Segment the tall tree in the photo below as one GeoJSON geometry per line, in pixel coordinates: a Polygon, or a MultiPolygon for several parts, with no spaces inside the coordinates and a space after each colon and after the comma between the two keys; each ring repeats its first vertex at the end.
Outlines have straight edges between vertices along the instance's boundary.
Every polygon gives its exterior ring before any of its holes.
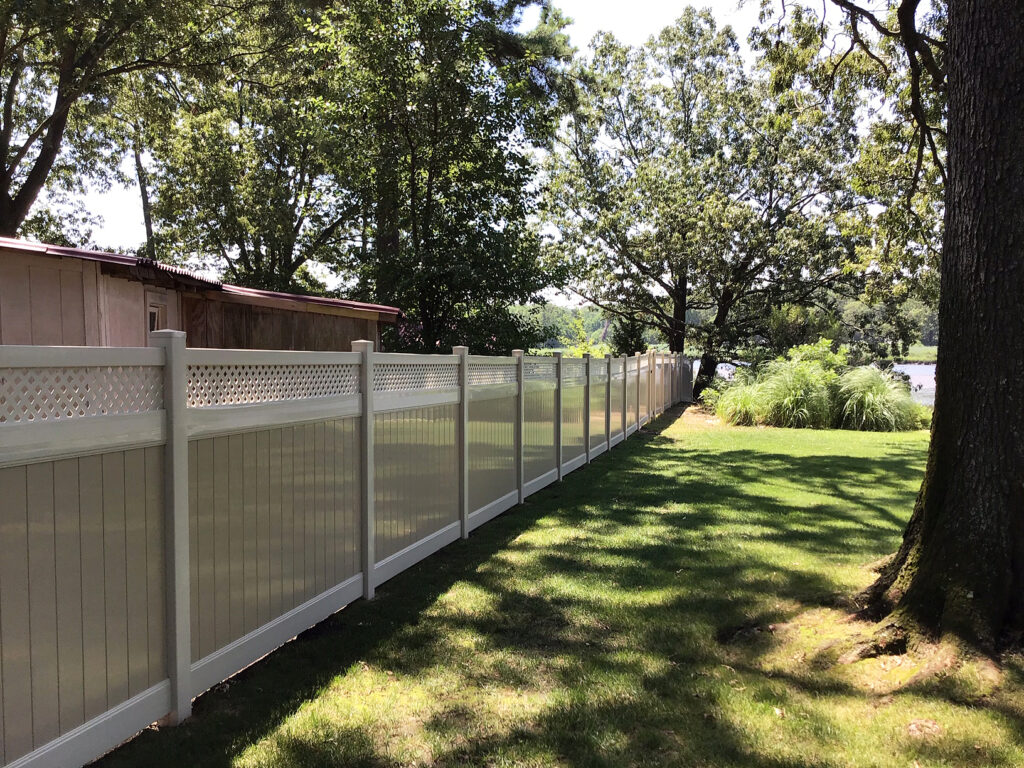
{"type": "Polygon", "coordinates": [[[519,31],[520,12],[534,0],[477,0],[459,4],[444,0],[360,0],[338,9],[319,32],[325,49],[345,58],[349,84],[364,114],[364,174],[357,184],[361,200],[360,243],[349,250],[350,267],[357,280],[356,296],[400,305],[409,319],[391,344],[414,350],[441,350],[455,343],[468,343],[483,351],[499,351],[533,342],[535,334],[522,318],[507,311],[508,305],[530,301],[549,281],[539,262],[539,237],[532,222],[534,173],[533,148],[547,138],[557,114],[556,83],[561,62],[569,55],[560,14],[544,7],[536,30],[519,31]]]}
{"type": "Polygon", "coordinates": [[[1024,412],[1024,310],[1019,299],[1024,289],[1024,222],[1018,214],[1024,201],[1018,170],[1024,166],[1024,7],[1016,0],[950,0],[924,11],[917,0],[893,0],[882,15],[847,0],[832,0],[846,15],[845,35],[886,69],[886,47],[900,56],[909,73],[908,104],[921,137],[918,157],[931,156],[946,182],[939,308],[940,344],[936,374],[937,385],[930,449],[924,480],[900,549],[864,596],[867,611],[882,620],[879,635],[859,648],[862,653],[877,652],[916,633],[953,638],[990,651],[1024,630],[1024,412]],[[948,137],[927,107],[929,92],[948,109],[948,137]]]}
{"type": "Polygon", "coordinates": [[[847,267],[852,263],[858,235],[858,200],[845,179],[855,152],[855,95],[825,103],[801,86],[773,89],[765,73],[745,74],[731,30],[718,30],[710,13],[691,10],[641,49],[625,47],[608,35],[595,41],[593,63],[580,74],[585,96],[550,163],[549,203],[561,237],[553,250],[572,265],[576,291],[613,312],[653,318],[677,352],[683,349],[689,321],[700,321],[689,333],[703,350],[695,395],[709,382],[721,357],[758,335],[765,335],[773,306],[808,303],[860,277],[847,267]]]}
{"type": "Polygon", "coordinates": [[[97,129],[125,75],[135,72],[213,65],[231,56],[230,41],[232,21],[254,3],[244,0],[234,4],[209,3],[204,0],[183,0],[168,3],[155,0],[81,0],[73,3],[56,0],[31,0],[27,2],[4,2],[0,12],[0,158],[3,164],[0,179],[0,235],[13,237],[30,214],[34,203],[48,184],[60,189],[79,191],[82,179],[95,172],[97,159],[106,156],[108,136],[97,129]]]}
{"type": "Polygon", "coordinates": [[[278,16],[242,23],[237,36],[249,49],[263,51],[259,56],[239,57],[224,69],[224,79],[196,85],[184,95],[167,133],[154,139],[156,201],[153,208],[165,250],[206,262],[237,284],[282,291],[323,291],[308,269],[313,262],[336,265],[358,218],[359,207],[351,170],[359,161],[351,111],[325,111],[322,104],[344,101],[345,69],[303,41],[309,20],[300,8],[281,4],[278,16]]]}

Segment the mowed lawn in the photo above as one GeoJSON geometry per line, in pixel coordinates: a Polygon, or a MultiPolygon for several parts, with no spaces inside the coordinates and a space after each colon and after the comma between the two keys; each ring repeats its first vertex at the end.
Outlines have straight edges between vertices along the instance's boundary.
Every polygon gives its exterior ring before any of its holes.
{"type": "Polygon", "coordinates": [[[374,602],[358,602],[196,702],[194,719],[179,728],[148,731],[101,762],[105,768],[116,766],[634,766],[1024,766],[1024,704],[1021,660],[1007,657],[1002,665],[948,663],[928,652],[835,666],[834,641],[853,630],[843,600],[873,578],[866,565],[895,549],[920,482],[927,446],[926,433],[890,435],[726,427],[693,410],[670,412],[636,437],[454,545],[384,585],[374,602]]]}

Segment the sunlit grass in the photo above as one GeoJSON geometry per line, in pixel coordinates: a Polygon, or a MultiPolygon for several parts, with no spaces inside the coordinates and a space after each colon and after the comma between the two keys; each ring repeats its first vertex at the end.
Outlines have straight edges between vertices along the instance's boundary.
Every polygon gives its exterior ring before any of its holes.
{"type": "Polygon", "coordinates": [[[1023,765],[1021,662],[1011,657],[1004,667],[956,663],[928,650],[837,667],[832,647],[852,631],[841,601],[873,578],[865,565],[896,548],[922,474],[927,437],[923,432],[889,434],[724,427],[706,414],[691,412],[681,419],[666,416],[647,431],[449,548],[386,584],[372,603],[358,602],[197,703],[195,719],[182,727],[149,733],[109,757],[103,765],[190,766],[612,766],[635,765],[724,766],[1010,766],[1023,765]]]}

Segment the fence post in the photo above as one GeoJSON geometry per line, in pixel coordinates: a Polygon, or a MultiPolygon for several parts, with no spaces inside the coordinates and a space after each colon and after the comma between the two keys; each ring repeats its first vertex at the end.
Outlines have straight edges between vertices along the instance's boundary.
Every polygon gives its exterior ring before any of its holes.
{"type": "Polygon", "coordinates": [[[606,451],[610,450],[611,445],[610,441],[611,435],[611,411],[612,391],[611,387],[612,379],[611,377],[612,371],[611,361],[612,357],[610,353],[605,354],[606,382],[605,413],[605,435],[606,451]]]}
{"type": "Polygon", "coordinates": [[[584,396],[583,425],[583,432],[585,448],[585,457],[586,463],[590,463],[591,459],[590,436],[591,429],[590,424],[591,408],[590,397],[592,382],[592,376],[591,369],[592,357],[591,353],[584,353],[583,357],[586,377],[585,381],[584,396]]]}
{"type": "Polygon", "coordinates": [[[362,409],[361,426],[361,471],[362,475],[361,492],[361,532],[362,536],[361,557],[361,566],[363,574],[363,597],[368,600],[373,599],[375,594],[374,569],[376,561],[375,554],[375,513],[374,406],[373,376],[374,354],[374,342],[366,340],[352,341],[352,351],[361,353],[360,378],[360,388],[362,409]]]}
{"type": "Polygon", "coordinates": [[[628,413],[628,372],[627,367],[628,359],[627,355],[621,355],[623,379],[621,402],[621,420],[622,438],[621,442],[625,442],[627,435],[628,413]]]}
{"type": "Polygon", "coordinates": [[[655,395],[654,391],[655,379],[655,365],[656,353],[652,350],[648,352],[647,379],[646,385],[648,389],[647,406],[647,414],[649,422],[653,420],[655,408],[655,395]]]}
{"type": "Polygon", "coordinates": [[[171,711],[165,719],[168,724],[176,725],[191,716],[192,685],[191,680],[191,637],[188,456],[186,335],[183,331],[161,330],[150,335],[156,344],[164,349],[164,406],[166,423],[165,470],[164,484],[166,604],[168,671],[171,687],[171,711]]]}
{"type": "Polygon", "coordinates": [[[641,389],[641,352],[635,352],[636,362],[636,379],[637,383],[635,399],[636,401],[636,431],[639,431],[642,416],[640,408],[642,387],[641,389]]]}
{"type": "Polygon", "coordinates": [[[524,500],[524,415],[525,411],[524,360],[524,350],[516,349],[511,352],[516,359],[517,368],[516,372],[517,388],[517,413],[514,428],[515,461],[517,496],[517,503],[522,504],[524,500]]]}
{"type": "Polygon", "coordinates": [[[459,479],[460,529],[462,539],[469,539],[469,473],[468,458],[469,394],[469,348],[465,346],[454,346],[451,351],[459,357],[459,379],[460,397],[457,421],[457,440],[459,479]]]}
{"type": "Polygon", "coordinates": [[[559,351],[554,352],[556,377],[554,438],[557,475],[559,481],[563,480],[562,463],[562,383],[562,359],[563,353],[559,351]]]}

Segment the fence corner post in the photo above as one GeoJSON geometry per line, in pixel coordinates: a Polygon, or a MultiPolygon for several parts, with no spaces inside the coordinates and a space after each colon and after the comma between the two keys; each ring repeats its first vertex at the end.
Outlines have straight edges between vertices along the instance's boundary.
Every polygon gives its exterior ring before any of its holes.
{"type": "Polygon", "coordinates": [[[585,459],[586,463],[590,463],[591,459],[591,404],[590,400],[592,384],[592,357],[591,353],[584,353],[585,384],[584,389],[583,432],[585,451],[585,459]]]}
{"type": "Polygon", "coordinates": [[[462,539],[469,539],[469,469],[468,460],[469,430],[469,350],[468,346],[453,346],[452,353],[459,357],[459,383],[460,395],[456,434],[457,438],[459,476],[460,534],[462,539]]]}
{"type": "Polygon", "coordinates": [[[360,370],[361,420],[361,460],[360,469],[362,477],[361,488],[361,565],[363,576],[363,597],[368,600],[373,599],[375,592],[375,506],[374,413],[374,342],[367,340],[352,341],[352,351],[361,353],[360,370]]]}
{"type": "Polygon", "coordinates": [[[511,352],[516,359],[517,401],[516,408],[517,412],[514,429],[515,463],[517,495],[517,503],[522,504],[524,500],[524,443],[525,385],[524,350],[516,349],[511,352]]]}
{"type": "Polygon", "coordinates": [[[562,460],[563,452],[562,444],[563,394],[563,371],[562,358],[564,354],[560,351],[554,352],[556,381],[555,400],[554,437],[557,478],[560,482],[563,478],[562,460]]]}
{"type": "Polygon", "coordinates": [[[166,603],[168,671],[171,687],[171,711],[163,721],[175,726],[191,716],[192,701],[191,664],[191,639],[189,501],[187,409],[187,388],[186,335],[183,331],[161,330],[151,334],[154,344],[164,349],[164,407],[166,423],[165,470],[164,486],[166,603]]]}

